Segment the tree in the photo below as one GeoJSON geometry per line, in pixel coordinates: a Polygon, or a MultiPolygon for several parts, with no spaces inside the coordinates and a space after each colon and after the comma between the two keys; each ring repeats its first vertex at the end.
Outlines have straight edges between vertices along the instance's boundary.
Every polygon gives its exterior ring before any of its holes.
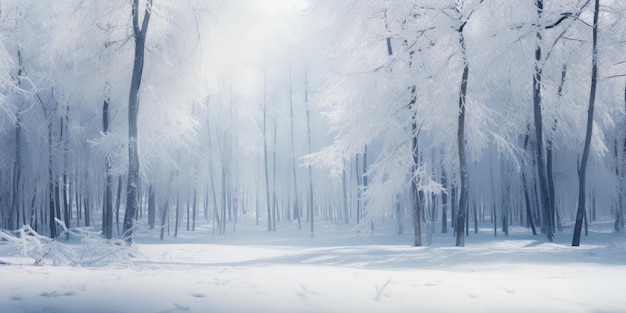
{"type": "Polygon", "coordinates": [[[138,150],[137,121],[139,105],[139,90],[143,73],[143,71],[146,37],[152,9],[152,0],[146,0],[146,2],[143,19],[140,26],[139,19],[139,0],[133,0],[132,9],[132,26],[135,42],[133,70],[129,95],[129,106],[128,125],[129,129],[128,138],[128,147],[129,163],[127,188],[126,209],[124,219],[123,236],[128,244],[132,244],[132,238],[134,221],[138,208],[138,195],[137,190],[139,182],[139,157],[138,150]]]}
{"type": "Polygon", "coordinates": [[[578,205],[573,237],[572,246],[580,246],[581,229],[583,220],[586,214],[585,212],[586,190],[586,174],[592,136],[594,113],[594,108],[596,96],[598,67],[597,62],[597,57],[598,51],[597,47],[598,35],[598,19],[600,7],[600,0],[594,0],[594,8],[592,34],[593,39],[592,44],[592,63],[591,80],[589,100],[587,115],[587,124],[582,158],[580,164],[579,173],[578,205]]]}
{"type": "Polygon", "coordinates": [[[461,23],[457,31],[459,35],[459,41],[463,62],[463,69],[460,88],[459,99],[459,106],[457,139],[459,162],[460,192],[460,196],[456,222],[456,246],[464,246],[465,243],[464,238],[465,231],[464,231],[466,216],[469,205],[469,176],[467,164],[467,158],[465,144],[465,117],[467,98],[467,90],[469,71],[469,65],[467,61],[465,40],[463,31],[471,15],[471,11],[465,20],[460,19],[461,23]]]}
{"type": "MultiPolygon", "coordinates": [[[[113,178],[111,174],[111,156],[107,154],[105,157],[105,187],[103,215],[103,231],[107,239],[112,239],[113,231],[113,199],[112,190],[113,178]]],[[[105,93],[102,112],[103,112],[103,132],[106,136],[109,132],[110,117],[109,114],[109,96],[105,93]]]]}

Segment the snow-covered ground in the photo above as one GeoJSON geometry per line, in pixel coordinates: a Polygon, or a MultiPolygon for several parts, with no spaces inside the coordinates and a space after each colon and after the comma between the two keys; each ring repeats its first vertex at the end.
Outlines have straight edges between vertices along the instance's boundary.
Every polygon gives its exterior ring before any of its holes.
{"type": "Polygon", "coordinates": [[[320,222],[314,239],[305,231],[297,232],[293,226],[284,227],[275,232],[264,231],[262,227],[239,225],[236,233],[231,228],[226,235],[212,235],[208,229],[202,227],[194,232],[181,231],[178,238],[158,239],[158,231],[141,231],[135,242],[142,255],[135,257],[130,267],[122,264],[92,267],[32,265],[25,259],[0,254],[0,261],[13,264],[0,265],[0,312],[10,313],[19,312],[249,312],[525,312],[626,312],[626,237],[612,233],[610,223],[593,223],[589,237],[583,237],[583,247],[569,247],[571,228],[557,234],[556,243],[547,243],[543,236],[533,237],[527,229],[514,227],[511,235],[494,237],[492,230],[485,228],[477,235],[470,233],[465,248],[456,248],[451,234],[434,234],[430,247],[410,247],[412,234],[394,235],[392,229],[381,229],[366,242],[356,237],[353,232],[320,222]]]}

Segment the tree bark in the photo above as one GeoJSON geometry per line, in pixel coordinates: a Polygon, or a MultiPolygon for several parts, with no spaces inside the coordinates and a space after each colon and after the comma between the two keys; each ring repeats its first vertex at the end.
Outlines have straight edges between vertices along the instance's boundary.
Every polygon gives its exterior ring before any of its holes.
{"type": "Polygon", "coordinates": [[[55,218],[59,217],[57,216],[55,207],[56,205],[56,200],[58,197],[58,193],[55,197],[55,180],[53,170],[54,165],[53,162],[52,137],[52,120],[51,116],[48,116],[48,122],[47,120],[48,128],[48,171],[49,179],[48,183],[49,211],[49,217],[50,237],[55,239],[58,235],[55,218]]]}
{"type": "MultiPolygon", "coordinates": [[[[9,220],[8,229],[13,230],[19,228],[19,219],[15,224],[13,214],[19,213],[19,198],[21,192],[19,188],[21,183],[21,169],[22,165],[21,156],[22,146],[21,142],[22,138],[22,101],[18,100],[18,106],[16,114],[15,133],[15,156],[13,168],[12,187],[12,194],[11,211],[9,220]]],[[[21,78],[23,70],[21,49],[18,49],[17,53],[18,59],[17,86],[21,89],[21,78]]]]}
{"type": "MultiPolygon", "coordinates": [[[[544,155],[544,150],[542,124],[542,98],[541,94],[542,82],[542,51],[541,44],[542,36],[540,30],[537,30],[536,36],[537,38],[537,45],[535,51],[535,69],[533,77],[533,101],[534,121],[536,140],[536,160],[539,184],[541,205],[542,219],[541,228],[543,233],[545,233],[549,241],[553,241],[553,234],[551,222],[551,203],[548,185],[547,173],[544,155]]],[[[535,0],[539,19],[540,21],[543,14],[543,0],[535,0]]]]}
{"type": "Polygon", "coordinates": [[[156,221],[156,196],[154,190],[154,185],[150,183],[148,190],[148,219],[149,229],[154,229],[156,221]]]}
{"type": "Polygon", "coordinates": [[[264,77],[264,85],[263,108],[263,119],[262,123],[263,129],[263,148],[264,166],[266,199],[267,219],[267,230],[272,232],[272,215],[270,194],[269,175],[268,154],[267,131],[267,66],[267,60],[265,60],[264,77]]]}
{"type": "Polygon", "coordinates": [[[457,135],[459,162],[460,194],[459,204],[456,222],[456,246],[464,246],[465,242],[464,234],[464,230],[469,198],[469,177],[467,167],[467,161],[465,137],[465,121],[466,99],[467,87],[469,71],[469,66],[466,57],[466,52],[464,36],[463,34],[464,24],[462,25],[458,32],[464,66],[459,97],[459,105],[458,126],[457,135]]]}
{"type": "Polygon", "coordinates": [[[177,192],[176,201],[175,220],[174,237],[177,237],[178,233],[179,224],[180,214],[180,198],[178,193],[177,192]]]}
{"type": "MultiPolygon", "coordinates": [[[[417,174],[419,166],[418,136],[415,112],[413,112],[412,125],[412,154],[413,162],[412,169],[411,188],[413,211],[414,240],[414,246],[422,246],[421,222],[422,210],[422,205],[419,194],[419,178],[417,174]]],[[[415,104],[415,99],[411,101],[415,104]]],[[[415,87],[413,87],[413,92],[415,91],[415,87]]]]}
{"type": "MultiPolygon", "coordinates": [[[[104,207],[104,211],[103,230],[104,234],[107,239],[112,239],[113,206],[112,203],[113,202],[112,195],[112,176],[110,172],[111,170],[111,158],[108,152],[105,156],[105,184],[104,207]]],[[[109,111],[109,98],[107,94],[105,94],[103,102],[103,133],[105,136],[109,134],[109,126],[110,122],[109,111]]]]}
{"type": "Polygon", "coordinates": [[[572,243],[572,246],[579,246],[583,219],[586,214],[585,210],[586,190],[585,186],[586,182],[586,172],[592,136],[594,109],[596,95],[597,81],[597,74],[598,70],[597,65],[597,40],[598,30],[599,0],[595,0],[593,24],[592,61],[591,81],[587,120],[587,125],[582,158],[580,163],[579,176],[578,205],[572,243]]]}
{"type": "Polygon", "coordinates": [[[448,232],[447,227],[447,217],[448,197],[447,190],[448,186],[447,179],[447,174],[444,166],[442,164],[442,172],[441,181],[442,187],[445,191],[441,193],[442,209],[442,210],[441,232],[446,233],[448,232]]]}
{"type": "Polygon", "coordinates": [[[129,127],[128,140],[129,164],[127,190],[126,209],[124,218],[123,237],[128,244],[132,244],[133,229],[135,216],[138,210],[138,194],[137,190],[139,181],[139,170],[140,168],[138,150],[137,123],[139,104],[139,92],[143,71],[145,47],[145,42],[152,9],[152,4],[153,0],[146,0],[146,5],[143,20],[140,27],[139,20],[139,0],[133,0],[132,7],[132,14],[133,34],[135,41],[135,46],[133,70],[129,95],[129,110],[128,119],[129,127]]]}
{"type": "MultiPolygon", "coordinates": [[[[535,226],[534,219],[532,212],[532,207],[530,199],[529,190],[525,169],[526,167],[526,159],[524,156],[523,161],[523,168],[521,174],[522,182],[524,193],[525,205],[526,209],[527,221],[531,228],[533,233],[533,235],[537,235],[535,226]]],[[[528,146],[529,138],[529,134],[526,134],[524,142],[524,151],[526,151],[528,146]]]]}
{"type": "Polygon", "coordinates": [[[120,208],[121,197],[122,193],[122,189],[123,179],[121,175],[118,178],[118,184],[116,200],[116,214],[115,212],[116,223],[117,235],[120,236],[119,214],[120,208]]]}
{"type": "MultiPolygon", "coordinates": [[[[298,226],[298,230],[301,230],[301,215],[300,210],[298,182],[297,176],[296,159],[295,153],[294,124],[293,104],[292,81],[292,70],[290,65],[289,68],[289,92],[290,114],[290,123],[291,145],[292,174],[293,178],[294,188],[294,194],[293,215],[297,220],[298,226]]],[[[345,170],[344,173],[345,176],[345,170]]]]}
{"type": "Polygon", "coordinates": [[[359,168],[359,157],[357,153],[355,156],[355,168],[354,166],[355,172],[357,189],[356,210],[356,222],[358,226],[362,218],[361,217],[362,198],[361,193],[361,179],[362,179],[359,168]]]}
{"type": "Polygon", "coordinates": [[[160,236],[160,240],[164,240],[164,235],[166,222],[167,214],[168,214],[169,202],[170,201],[166,200],[161,212],[161,219],[160,236]]]}
{"type": "Polygon", "coordinates": [[[192,226],[191,230],[194,231],[195,231],[196,220],[197,214],[198,216],[197,209],[197,189],[194,188],[193,196],[192,211],[192,226]]]}
{"type": "MultiPolygon", "coordinates": [[[[310,232],[310,236],[313,237],[314,235],[314,204],[313,185],[313,181],[312,166],[310,165],[308,166],[309,180],[309,191],[308,208],[309,212],[310,232]]],[[[306,115],[307,127],[308,145],[308,149],[310,155],[312,152],[311,133],[310,112],[308,98],[308,77],[305,72],[305,103],[306,115]]]]}

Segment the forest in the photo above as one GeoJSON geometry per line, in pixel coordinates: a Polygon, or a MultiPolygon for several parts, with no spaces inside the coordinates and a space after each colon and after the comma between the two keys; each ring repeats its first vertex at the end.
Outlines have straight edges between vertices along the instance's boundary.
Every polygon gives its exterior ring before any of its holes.
{"type": "Polygon", "coordinates": [[[0,278],[0,311],[9,313],[214,312],[571,312],[578,313],[623,312],[626,275],[625,197],[626,169],[626,2],[617,0],[0,0],[0,278]]]}
{"type": "Polygon", "coordinates": [[[0,8],[0,228],[11,232],[26,226],[50,238],[68,235],[62,228],[93,227],[107,239],[121,238],[131,243],[136,223],[160,231],[161,240],[209,224],[213,234],[228,236],[244,220],[270,232],[293,224],[303,233],[315,238],[317,222],[330,222],[367,238],[380,224],[393,223],[395,233],[414,233],[414,246],[425,245],[429,233],[451,233],[450,245],[465,246],[465,237],[487,224],[496,235],[507,235],[511,226],[520,226],[552,242],[555,235],[572,237],[572,245],[578,245],[590,222],[610,220],[619,234],[624,230],[624,190],[626,186],[626,4],[609,0],[527,1],[498,0],[340,1],[138,1],[42,1],[2,0],[0,8]]]}

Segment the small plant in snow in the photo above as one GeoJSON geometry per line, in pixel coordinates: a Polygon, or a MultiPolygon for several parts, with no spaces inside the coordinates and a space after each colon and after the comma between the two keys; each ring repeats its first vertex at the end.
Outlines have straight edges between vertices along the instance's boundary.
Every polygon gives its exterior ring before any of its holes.
{"type": "Polygon", "coordinates": [[[62,229],[64,233],[68,233],[81,239],[81,243],[75,246],[71,246],[45,236],[40,235],[28,225],[23,226],[15,235],[6,231],[0,231],[0,253],[4,255],[33,258],[35,265],[44,265],[47,260],[52,261],[52,265],[93,266],[100,266],[114,264],[121,264],[132,265],[132,258],[140,254],[133,246],[128,246],[123,240],[117,239],[106,240],[101,237],[99,233],[83,228],[68,229],[63,222],[57,219],[56,221],[62,229]]]}
{"type": "Polygon", "coordinates": [[[383,296],[384,297],[388,297],[389,295],[388,285],[391,283],[391,279],[388,279],[382,287],[380,287],[376,284],[375,286],[376,290],[376,295],[374,299],[376,301],[382,301],[383,296]]]}

